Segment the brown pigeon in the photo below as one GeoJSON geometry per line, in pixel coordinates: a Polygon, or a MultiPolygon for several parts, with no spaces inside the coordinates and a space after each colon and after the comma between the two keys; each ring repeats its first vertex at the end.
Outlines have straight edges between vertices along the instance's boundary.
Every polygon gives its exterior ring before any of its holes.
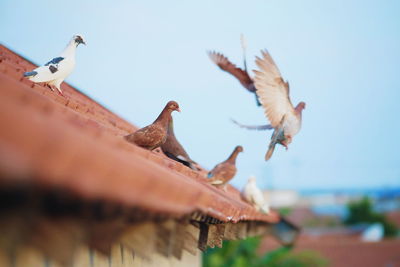
{"type": "Polygon", "coordinates": [[[168,129],[167,134],[167,138],[164,144],[161,145],[161,149],[165,155],[174,160],[177,161],[194,170],[199,170],[193,165],[197,164],[192,160],[191,159],[185,150],[175,137],[173,127],[173,119],[171,118],[170,120],[168,129]]]}
{"type": "Polygon", "coordinates": [[[231,154],[228,159],[221,163],[220,163],[213,168],[208,174],[208,178],[212,178],[208,180],[209,183],[218,187],[222,186],[225,191],[226,191],[226,185],[235,175],[237,170],[235,165],[237,156],[238,156],[238,153],[243,151],[243,147],[241,146],[236,146],[234,150],[231,154]]]}
{"type": "Polygon", "coordinates": [[[293,138],[301,129],[302,119],[302,110],[305,109],[305,103],[301,102],[295,107],[292,105],[289,94],[289,83],[284,81],[278,68],[267,50],[262,51],[262,58],[257,57],[256,63],[260,70],[255,72],[255,84],[257,88],[256,92],[264,109],[266,116],[270,122],[270,126],[266,125],[260,126],[249,126],[239,125],[249,129],[274,129],[274,130],[268,150],[264,159],[268,161],[271,157],[277,143],[281,144],[287,149],[293,138]]]}
{"type": "Polygon", "coordinates": [[[169,101],[155,121],[151,124],[145,127],[140,129],[135,132],[124,137],[126,140],[146,149],[153,150],[159,147],[164,144],[167,138],[167,132],[169,123],[172,118],[171,114],[174,110],[180,112],[179,106],[177,102],[173,101],[169,101]]]}
{"type": "Polygon", "coordinates": [[[246,88],[250,92],[255,94],[256,98],[256,102],[258,106],[262,106],[256,94],[256,88],[253,80],[250,76],[247,71],[247,67],[245,55],[245,45],[243,37],[241,35],[244,63],[244,70],[238,67],[229,61],[229,59],[222,54],[214,51],[208,51],[208,55],[213,62],[221,69],[229,73],[238,79],[242,86],[246,88]]]}

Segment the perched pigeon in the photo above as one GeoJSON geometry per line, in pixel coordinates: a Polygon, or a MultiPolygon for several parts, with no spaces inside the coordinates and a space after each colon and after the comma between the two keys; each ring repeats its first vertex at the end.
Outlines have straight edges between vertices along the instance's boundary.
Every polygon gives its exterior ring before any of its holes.
{"type": "Polygon", "coordinates": [[[59,56],[54,58],[43,66],[38,67],[32,71],[24,73],[24,77],[26,77],[30,80],[36,83],[40,83],[41,82],[46,83],[49,88],[54,91],[53,86],[58,90],[62,96],[62,91],[60,87],[61,84],[64,80],[73,70],[75,66],[75,53],[76,49],[79,44],[86,44],[86,43],[81,35],[74,35],[73,37],[64,50],[59,56]]]}
{"type": "Polygon", "coordinates": [[[173,101],[169,101],[155,121],[151,124],[145,127],[140,129],[135,132],[124,137],[128,141],[146,149],[153,150],[159,147],[164,144],[167,138],[167,134],[169,123],[172,118],[171,114],[174,110],[180,112],[179,106],[177,102],[173,101]]]}
{"type": "Polygon", "coordinates": [[[189,156],[185,150],[182,146],[178,141],[175,136],[173,128],[173,120],[171,117],[169,124],[167,132],[167,138],[164,144],[162,146],[161,144],[161,149],[164,153],[164,154],[170,158],[183,164],[194,170],[198,170],[195,166],[196,164],[189,156]]]}
{"type": "Polygon", "coordinates": [[[242,193],[242,197],[256,209],[264,213],[269,213],[270,209],[269,205],[265,199],[263,194],[261,190],[257,187],[256,182],[256,178],[252,175],[243,189],[242,193]]]}
{"type": "Polygon", "coordinates": [[[247,71],[247,67],[245,53],[246,46],[245,41],[243,36],[241,36],[242,46],[243,52],[244,70],[240,68],[235,66],[234,64],[229,61],[229,59],[222,54],[214,51],[208,51],[208,55],[213,62],[221,69],[229,73],[238,79],[242,86],[246,88],[250,92],[254,93],[256,97],[256,102],[258,106],[262,106],[256,94],[256,88],[253,80],[250,76],[247,71]]]}
{"type": "Polygon", "coordinates": [[[264,159],[268,161],[271,157],[277,143],[281,144],[287,149],[293,138],[301,129],[302,115],[302,110],[305,109],[305,103],[301,102],[294,108],[292,104],[289,95],[289,83],[284,81],[278,68],[269,53],[265,49],[262,53],[263,58],[256,57],[256,63],[260,70],[255,72],[255,84],[257,88],[256,92],[262,104],[266,115],[270,122],[270,125],[252,126],[247,126],[237,123],[241,127],[260,130],[269,129],[274,129],[274,130],[268,150],[264,159]]]}
{"type": "Polygon", "coordinates": [[[209,183],[218,187],[222,186],[225,191],[226,189],[226,185],[235,175],[237,170],[235,165],[238,154],[239,153],[243,151],[243,147],[241,146],[236,146],[234,150],[231,154],[228,159],[221,163],[220,163],[213,168],[208,174],[208,178],[212,178],[208,180],[209,183]]]}

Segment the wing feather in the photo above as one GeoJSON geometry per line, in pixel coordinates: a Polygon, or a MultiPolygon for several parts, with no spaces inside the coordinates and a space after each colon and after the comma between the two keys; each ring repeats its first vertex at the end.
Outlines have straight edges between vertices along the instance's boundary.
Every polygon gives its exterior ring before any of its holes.
{"type": "Polygon", "coordinates": [[[240,123],[233,119],[231,119],[232,122],[242,128],[244,128],[250,130],[269,130],[274,129],[270,124],[264,125],[245,125],[240,123]]]}
{"type": "Polygon", "coordinates": [[[45,66],[50,66],[48,65],[54,64],[52,65],[59,64],[63,59],[64,61],[64,57],[58,57],[54,58],[45,64],[45,66]]]}
{"type": "Polygon", "coordinates": [[[222,54],[217,52],[211,51],[208,54],[211,60],[223,70],[229,73],[238,79],[242,85],[243,86],[248,90],[252,92],[254,92],[255,91],[254,84],[252,79],[247,72],[248,71],[243,70],[235,65],[229,61],[229,59],[222,54]]]}
{"type": "Polygon", "coordinates": [[[260,70],[255,70],[255,85],[257,89],[256,92],[264,109],[265,114],[271,123],[272,127],[278,126],[283,116],[291,112],[295,112],[289,97],[289,84],[284,81],[278,68],[267,50],[265,50],[261,52],[262,54],[262,58],[256,57],[256,63],[260,70]]]}
{"type": "Polygon", "coordinates": [[[264,197],[260,189],[256,188],[254,188],[254,190],[252,194],[252,199],[255,204],[260,208],[264,205],[265,201],[264,197]]]}

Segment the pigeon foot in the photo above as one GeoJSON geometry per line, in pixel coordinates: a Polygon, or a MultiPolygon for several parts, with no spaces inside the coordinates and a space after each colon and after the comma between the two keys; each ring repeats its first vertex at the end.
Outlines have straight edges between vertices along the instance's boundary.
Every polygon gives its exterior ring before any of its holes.
{"type": "Polygon", "coordinates": [[[52,85],[46,84],[45,85],[53,91],[54,91],[54,87],[53,89],[52,85]]]}

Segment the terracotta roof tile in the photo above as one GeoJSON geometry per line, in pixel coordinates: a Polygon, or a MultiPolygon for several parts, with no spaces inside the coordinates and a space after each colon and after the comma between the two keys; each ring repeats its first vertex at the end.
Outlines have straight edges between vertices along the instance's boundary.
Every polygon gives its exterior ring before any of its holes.
{"type": "Polygon", "coordinates": [[[127,142],[121,137],[137,128],[68,84],[62,83],[64,97],[39,84],[35,84],[21,77],[24,71],[32,69],[36,66],[3,46],[0,46],[0,123],[3,127],[0,131],[0,175],[0,179],[11,181],[22,179],[27,182],[40,184],[49,187],[58,186],[78,194],[83,198],[109,200],[135,207],[139,207],[154,212],[162,212],[178,217],[198,211],[224,222],[237,222],[243,220],[253,220],[273,223],[279,220],[278,214],[273,212],[269,215],[258,213],[249,205],[241,200],[238,191],[232,187],[225,193],[205,183],[204,171],[200,174],[166,157],[162,153],[150,152],[127,142]]]}

